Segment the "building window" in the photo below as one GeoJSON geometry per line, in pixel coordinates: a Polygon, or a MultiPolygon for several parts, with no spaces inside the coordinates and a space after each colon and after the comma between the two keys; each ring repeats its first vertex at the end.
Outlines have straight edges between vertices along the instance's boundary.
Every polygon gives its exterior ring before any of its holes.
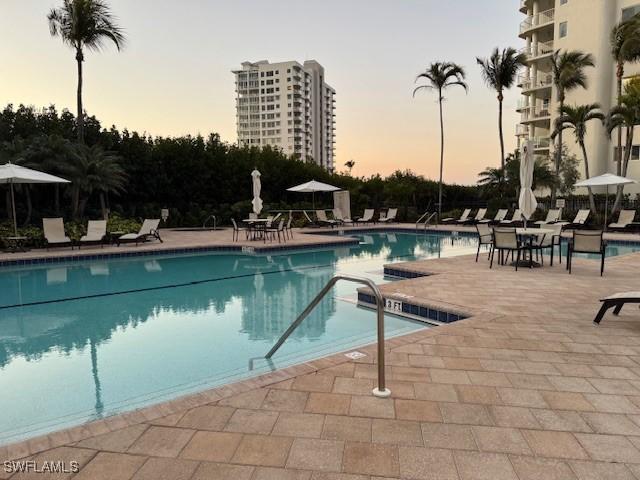
{"type": "Polygon", "coordinates": [[[562,38],[567,36],[568,30],[568,25],[566,21],[565,22],[561,22],[559,25],[559,37],[562,38]]]}
{"type": "Polygon", "coordinates": [[[563,5],[567,3],[569,1],[567,0],[560,0],[560,5],[563,5]]]}
{"type": "Polygon", "coordinates": [[[630,19],[635,15],[639,13],[640,13],[640,4],[638,4],[633,6],[625,8],[622,9],[622,18],[621,16],[622,21],[626,21],[630,19]]]}
{"type": "MultiPolygon", "coordinates": [[[[640,160],[640,145],[633,145],[631,149],[630,161],[631,160],[640,160]]],[[[614,147],[614,162],[617,162],[618,156],[618,147],[614,147]]],[[[624,161],[624,156],[626,151],[626,147],[623,147],[623,153],[622,157],[624,161]]]]}

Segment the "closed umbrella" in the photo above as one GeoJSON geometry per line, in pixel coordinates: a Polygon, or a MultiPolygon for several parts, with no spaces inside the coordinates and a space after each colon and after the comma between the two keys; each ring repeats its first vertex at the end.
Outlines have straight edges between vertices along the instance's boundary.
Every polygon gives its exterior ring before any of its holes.
{"type": "Polygon", "coordinates": [[[525,220],[525,228],[526,226],[526,221],[530,219],[537,207],[537,201],[532,189],[533,181],[533,175],[535,163],[533,156],[532,142],[528,140],[521,146],[520,157],[520,185],[519,208],[525,220]]]}
{"type": "Polygon", "coordinates": [[[10,184],[12,209],[14,228],[14,235],[17,236],[17,223],[15,209],[14,189],[13,184],[19,184],[60,183],[70,183],[68,180],[35,170],[30,169],[22,166],[10,163],[0,165],[0,184],[10,184]]]}
{"type": "Polygon", "coordinates": [[[260,197],[261,191],[261,182],[260,178],[261,176],[260,172],[256,169],[254,169],[251,174],[252,179],[253,197],[252,203],[253,207],[253,211],[257,216],[261,213],[263,206],[263,202],[260,197]]]}
{"type": "Polygon", "coordinates": [[[321,182],[311,180],[311,181],[292,187],[288,188],[287,191],[305,193],[312,193],[312,199],[313,207],[315,210],[315,192],[331,192],[340,190],[340,188],[321,182]]]}
{"type": "Polygon", "coordinates": [[[635,180],[624,177],[617,176],[610,173],[606,173],[601,175],[584,180],[576,183],[575,187],[590,187],[605,186],[606,190],[605,207],[604,224],[603,228],[606,229],[607,223],[609,186],[613,186],[637,183],[635,180]]]}

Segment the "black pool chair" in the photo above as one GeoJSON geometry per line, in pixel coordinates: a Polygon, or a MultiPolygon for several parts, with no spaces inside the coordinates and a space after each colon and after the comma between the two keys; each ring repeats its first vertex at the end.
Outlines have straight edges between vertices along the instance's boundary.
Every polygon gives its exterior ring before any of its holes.
{"type": "Polygon", "coordinates": [[[614,315],[618,315],[625,304],[629,303],[640,304],[640,291],[636,291],[634,292],[623,292],[615,294],[600,300],[602,305],[594,320],[594,323],[599,324],[605,314],[610,308],[614,308],[614,315]]]}

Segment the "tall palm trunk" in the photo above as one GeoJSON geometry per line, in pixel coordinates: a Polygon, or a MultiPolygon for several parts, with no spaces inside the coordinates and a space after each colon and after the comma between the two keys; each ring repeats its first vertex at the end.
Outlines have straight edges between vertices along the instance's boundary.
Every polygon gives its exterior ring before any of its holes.
{"type": "Polygon", "coordinates": [[[79,46],[76,50],[77,72],[78,77],[77,92],[77,135],[79,143],[84,143],[84,118],[82,98],[83,76],[83,69],[82,65],[83,61],[83,54],[82,50],[79,46]]]}
{"type": "Polygon", "coordinates": [[[499,105],[498,122],[499,135],[501,156],[500,158],[501,162],[501,167],[504,173],[505,165],[505,160],[504,143],[502,119],[503,115],[503,96],[502,91],[499,91],[498,98],[499,105]]]}
{"type": "Polygon", "coordinates": [[[60,217],[60,189],[59,184],[55,184],[54,187],[54,204],[55,214],[60,217]]]}
{"type": "Polygon", "coordinates": [[[101,209],[103,217],[104,220],[108,220],[107,208],[105,198],[105,193],[102,191],[99,192],[99,197],[101,209]]]}
{"type": "MultiPolygon", "coordinates": [[[[617,130],[617,150],[616,154],[617,168],[616,172],[618,176],[622,176],[622,126],[619,126],[617,130]]],[[[624,63],[620,61],[617,65],[616,77],[617,81],[617,105],[621,106],[622,87],[622,83],[624,72],[624,63]]],[[[612,211],[613,213],[619,209],[622,200],[624,185],[618,185],[617,188],[616,197],[612,211]]],[[[628,138],[626,144],[627,150],[630,148],[628,138]]],[[[625,158],[627,153],[631,152],[625,152],[625,158]]]]}
{"type": "Polygon", "coordinates": [[[440,156],[439,188],[438,201],[438,218],[442,218],[442,205],[443,183],[443,173],[444,151],[444,129],[443,124],[442,91],[443,90],[439,89],[439,110],[441,135],[440,156]]]}
{"type": "Polygon", "coordinates": [[[30,190],[30,186],[27,184],[24,185],[25,190],[25,194],[27,207],[27,214],[23,225],[25,226],[29,224],[30,223],[33,210],[32,198],[31,197],[30,190]]]}
{"type": "MultiPolygon", "coordinates": [[[[585,171],[585,178],[588,179],[590,178],[588,159],[587,153],[584,142],[584,138],[580,138],[579,143],[582,151],[585,171]]],[[[595,215],[596,211],[595,201],[591,187],[588,187],[588,191],[590,207],[591,210],[595,215]]]]}
{"type": "Polygon", "coordinates": [[[75,220],[79,218],[80,196],[80,191],[79,187],[76,186],[72,188],[72,216],[75,220]]]}
{"type": "MultiPolygon", "coordinates": [[[[551,202],[552,206],[555,205],[556,200],[556,196],[557,186],[560,182],[559,183],[560,172],[560,168],[562,160],[563,140],[563,133],[562,129],[560,129],[557,136],[558,140],[558,146],[556,147],[555,170],[555,177],[556,181],[552,187],[551,194],[551,202]]],[[[561,111],[564,106],[564,94],[559,95],[559,100],[560,104],[559,111],[561,111]]]]}
{"type": "MultiPolygon", "coordinates": [[[[626,138],[625,147],[624,158],[618,160],[619,164],[621,167],[617,175],[623,176],[627,176],[628,164],[630,159],[633,142],[634,130],[634,126],[632,125],[626,128],[626,138]]],[[[623,185],[619,185],[617,189],[617,193],[612,212],[618,211],[621,207],[623,196],[623,185]]]]}

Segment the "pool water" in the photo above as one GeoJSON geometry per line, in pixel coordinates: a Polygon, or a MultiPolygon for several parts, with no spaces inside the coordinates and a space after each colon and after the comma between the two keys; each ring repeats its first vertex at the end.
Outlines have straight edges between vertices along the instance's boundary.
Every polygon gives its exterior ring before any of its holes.
{"type": "MultiPolygon", "coordinates": [[[[261,358],[316,294],[336,273],[366,276],[379,284],[390,280],[382,275],[383,263],[475,253],[477,246],[475,237],[395,233],[358,234],[359,245],[279,253],[275,255],[206,254],[162,256],[80,262],[0,269],[0,412],[0,444],[78,424],[212,387],[376,341],[375,312],[355,306],[357,284],[339,283],[274,355],[272,367],[261,358]],[[256,358],[253,371],[249,369],[249,359],[256,358]]],[[[385,329],[387,336],[401,335],[427,326],[387,314],[385,329]]],[[[633,247],[618,245],[616,255],[633,251],[633,247]]]]}

